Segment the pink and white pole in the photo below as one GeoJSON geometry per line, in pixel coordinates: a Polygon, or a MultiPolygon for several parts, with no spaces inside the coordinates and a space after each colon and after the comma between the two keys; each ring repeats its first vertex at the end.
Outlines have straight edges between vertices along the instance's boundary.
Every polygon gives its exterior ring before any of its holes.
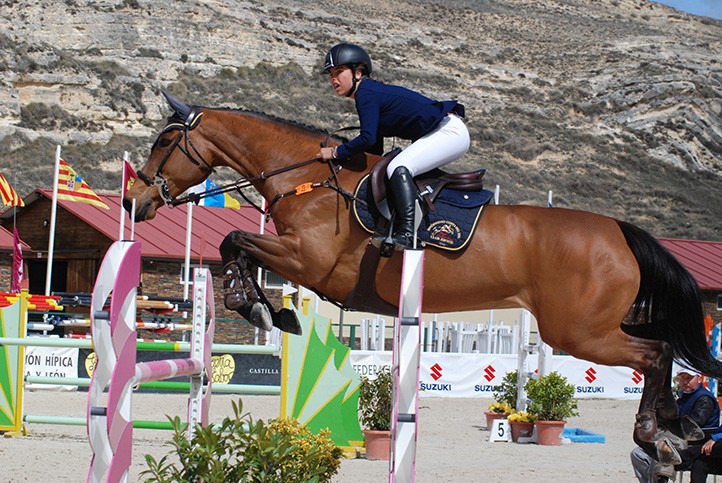
{"type": "Polygon", "coordinates": [[[87,421],[88,436],[93,453],[87,482],[127,482],[132,450],[132,388],[139,383],[189,375],[191,383],[188,411],[188,438],[192,439],[195,423],[207,424],[211,390],[211,350],[215,323],[212,282],[210,274],[206,269],[196,269],[194,274],[191,358],[136,363],[136,299],[140,276],[141,257],[140,242],[117,241],[109,248],[99,271],[91,301],[91,327],[97,364],[91,380],[88,394],[87,421]],[[111,292],[110,311],[103,310],[111,292]]]}
{"type": "MultiPolygon", "coordinates": [[[[414,249],[404,249],[398,320],[394,327],[394,336],[392,358],[393,392],[392,397],[391,432],[391,450],[389,462],[389,482],[415,482],[416,447],[418,424],[418,395],[420,379],[420,361],[421,335],[423,331],[421,314],[422,309],[424,253],[423,249],[417,249],[415,240],[414,249]]],[[[420,211],[417,204],[416,228],[420,219],[420,211]]]]}

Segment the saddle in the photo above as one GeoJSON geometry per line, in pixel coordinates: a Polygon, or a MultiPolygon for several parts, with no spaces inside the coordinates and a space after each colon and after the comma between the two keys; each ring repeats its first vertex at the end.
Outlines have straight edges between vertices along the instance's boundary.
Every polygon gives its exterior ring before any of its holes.
{"type": "MultiPolygon", "coordinates": [[[[475,171],[459,173],[449,173],[437,168],[414,178],[420,195],[425,201],[430,211],[435,211],[434,201],[445,186],[459,191],[481,191],[483,187],[483,176],[487,170],[481,169],[475,171]]],[[[372,198],[376,208],[382,216],[388,220],[391,220],[391,211],[387,199],[386,171],[389,164],[402,151],[397,147],[386,155],[372,167],[369,182],[372,198]]]]}

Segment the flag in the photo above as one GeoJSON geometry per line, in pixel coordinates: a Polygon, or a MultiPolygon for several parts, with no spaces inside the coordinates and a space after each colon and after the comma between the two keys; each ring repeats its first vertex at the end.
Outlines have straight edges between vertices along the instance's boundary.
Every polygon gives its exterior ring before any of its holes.
{"type": "Polygon", "coordinates": [[[60,164],[58,176],[58,193],[57,198],[70,201],[76,201],[86,203],[107,209],[109,208],[92,190],[89,186],[72,168],[69,164],[60,158],[60,164]]]}
{"type": "Polygon", "coordinates": [[[22,284],[24,276],[23,266],[22,249],[20,238],[16,228],[14,226],[13,233],[13,249],[12,268],[11,291],[13,293],[18,293],[22,287],[22,284]]]}
{"type": "Polygon", "coordinates": [[[24,203],[22,199],[7,181],[1,173],[0,175],[0,198],[4,206],[24,206],[24,203]]]}
{"type": "MultiPolygon", "coordinates": [[[[199,205],[204,206],[222,208],[230,208],[240,210],[240,202],[226,193],[219,193],[215,195],[206,197],[200,200],[199,205]]],[[[198,194],[216,189],[219,187],[210,179],[206,179],[204,183],[199,184],[190,188],[188,192],[197,193],[198,194]]]]}
{"type": "Polygon", "coordinates": [[[132,186],[137,178],[137,175],[132,167],[128,162],[124,160],[123,177],[123,181],[122,194],[123,198],[127,192],[132,186]]]}

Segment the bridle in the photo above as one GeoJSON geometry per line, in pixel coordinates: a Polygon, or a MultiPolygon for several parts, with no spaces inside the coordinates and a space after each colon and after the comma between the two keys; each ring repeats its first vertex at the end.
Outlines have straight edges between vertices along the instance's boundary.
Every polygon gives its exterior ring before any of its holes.
{"type": "Polygon", "coordinates": [[[137,176],[148,186],[155,186],[158,190],[159,194],[167,206],[174,206],[186,202],[173,197],[170,192],[167,181],[162,175],[162,171],[166,163],[170,156],[176,148],[180,149],[189,161],[197,166],[200,170],[205,172],[207,177],[215,171],[213,167],[202,156],[190,138],[189,132],[197,127],[201,120],[203,114],[200,108],[193,106],[183,123],[174,122],[167,125],[158,136],[151,148],[151,152],[155,149],[163,134],[173,131],[178,131],[178,134],[171,144],[160,163],[152,180],[151,181],[150,177],[141,171],[137,171],[137,176]]]}
{"type": "MultiPolygon", "coordinates": [[[[260,207],[244,193],[243,189],[252,187],[254,181],[264,181],[269,178],[311,164],[325,161],[315,158],[267,172],[263,171],[259,175],[248,178],[242,178],[232,183],[198,193],[192,193],[179,197],[174,197],[170,192],[167,181],[163,176],[162,171],[168,159],[176,148],[180,149],[188,160],[206,173],[206,178],[216,170],[206,161],[191,140],[190,132],[197,127],[201,120],[203,113],[199,107],[192,106],[188,115],[183,122],[173,122],[167,125],[160,133],[151,148],[151,152],[155,149],[163,134],[173,131],[179,131],[177,136],[171,144],[160,163],[152,180],[142,171],[137,171],[137,176],[149,187],[155,186],[166,206],[172,207],[191,202],[197,204],[204,198],[231,191],[237,191],[243,199],[267,217],[270,217],[270,208],[283,198],[290,195],[299,195],[307,193],[318,187],[330,188],[342,195],[347,204],[355,198],[353,194],[348,192],[341,187],[337,174],[342,169],[341,165],[334,164],[332,160],[327,161],[331,174],[325,181],[315,183],[311,182],[303,183],[290,191],[276,194],[264,210],[260,207]]],[[[333,133],[328,134],[321,146],[326,146],[331,136],[338,132],[356,128],[343,128],[333,133]]]]}

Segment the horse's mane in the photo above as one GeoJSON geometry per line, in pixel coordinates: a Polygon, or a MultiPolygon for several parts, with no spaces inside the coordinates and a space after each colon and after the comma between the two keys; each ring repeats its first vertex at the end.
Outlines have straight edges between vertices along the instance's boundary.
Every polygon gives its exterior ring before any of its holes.
{"type": "MultiPolygon", "coordinates": [[[[305,131],[315,134],[326,136],[329,134],[326,130],[310,125],[282,118],[258,111],[240,108],[220,107],[209,108],[204,106],[190,106],[201,108],[208,110],[223,111],[245,115],[250,115],[305,131]]],[[[168,123],[175,122],[183,122],[184,120],[174,112],[172,116],[168,118],[168,123]]],[[[348,142],[347,138],[333,134],[332,138],[341,142],[348,142]]]]}

